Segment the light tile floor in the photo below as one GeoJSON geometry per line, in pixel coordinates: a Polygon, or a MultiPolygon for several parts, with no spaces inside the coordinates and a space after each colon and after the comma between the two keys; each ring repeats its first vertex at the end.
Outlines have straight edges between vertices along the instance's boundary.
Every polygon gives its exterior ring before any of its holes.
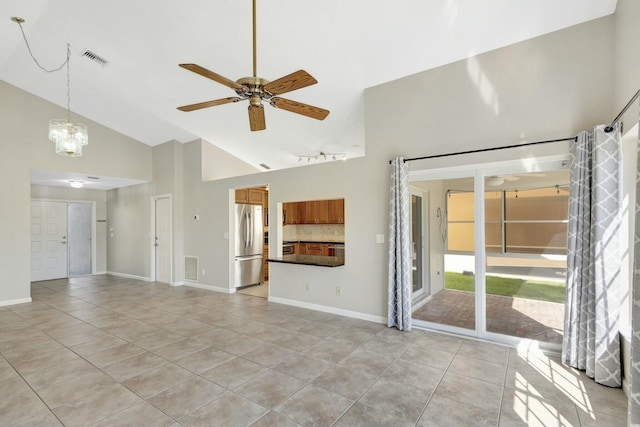
{"type": "Polygon", "coordinates": [[[261,298],[236,294],[228,295],[187,287],[173,287],[108,276],[98,276],[36,283],[32,285],[33,302],[0,308],[0,426],[298,426],[626,426],[626,399],[623,391],[597,385],[581,373],[563,366],[558,360],[532,352],[424,331],[400,332],[383,325],[269,302],[261,298]]]}

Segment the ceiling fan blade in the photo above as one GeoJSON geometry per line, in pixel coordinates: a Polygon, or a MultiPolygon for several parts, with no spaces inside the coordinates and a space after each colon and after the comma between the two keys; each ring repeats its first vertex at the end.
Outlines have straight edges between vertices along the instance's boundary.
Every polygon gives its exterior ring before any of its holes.
{"type": "Polygon", "coordinates": [[[323,120],[327,117],[330,112],[328,110],[283,98],[271,98],[271,105],[278,108],[319,120],[323,120]]]}
{"type": "Polygon", "coordinates": [[[251,131],[258,131],[266,129],[265,117],[264,113],[264,109],[262,105],[256,106],[250,104],[248,108],[250,127],[251,131]]]}
{"type": "Polygon", "coordinates": [[[195,64],[179,64],[179,66],[188,70],[215,81],[219,83],[229,87],[235,90],[237,89],[241,89],[242,85],[238,84],[238,83],[218,74],[200,66],[195,64]]]}
{"type": "Polygon", "coordinates": [[[304,70],[300,70],[293,73],[266,84],[262,88],[272,95],[278,95],[303,88],[317,83],[317,80],[305,71],[304,70]]]}
{"type": "Polygon", "coordinates": [[[224,98],[216,100],[209,101],[178,107],[176,108],[181,111],[188,112],[201,109],[229,103],[236,102],[242,100],[242,98],[236,97],[227,97],[229,98],[224,98]]]}

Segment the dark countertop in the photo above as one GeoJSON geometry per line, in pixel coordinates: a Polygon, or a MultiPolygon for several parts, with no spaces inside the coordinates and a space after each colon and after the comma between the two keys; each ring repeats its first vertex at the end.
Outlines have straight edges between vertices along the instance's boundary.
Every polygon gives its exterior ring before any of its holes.
{"type": "Polygon", "coordinates": [[[344,241],[321,241],[301,240],[295,240],[293,241],[283,241],[283,244],[300,243],[312,243],[331,244],[340,244],[344,245],[344,241]]]}
{"type": "Polygon", "coordinates": [[[336,267],[344,265],[344,257],[317,256],[311,255],[298,255],[295,254],[291,255],[283,255],[282,257],[274,258],[269,258],[267,261],[271,262],[292,264],[309,265],[327,267],[336,267]]]}

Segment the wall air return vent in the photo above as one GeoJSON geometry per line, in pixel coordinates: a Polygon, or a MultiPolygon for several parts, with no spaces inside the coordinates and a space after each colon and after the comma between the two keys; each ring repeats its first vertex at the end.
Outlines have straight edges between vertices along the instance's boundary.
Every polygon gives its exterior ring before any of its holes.
{"type": "Polygon", "coordinates": [[[106,65],[108,63],[107,60],[101,57],[93,52],[89,50],[85,50],[81,55],[83,57],[90,60],[99,65],[102,67],[106,65]]]}
{"type": "Polygon", "coordinates": [[[194,281],[198,281],[198,272],[199,258],[196,256],[185,256],[185,280],[194,281]]]}

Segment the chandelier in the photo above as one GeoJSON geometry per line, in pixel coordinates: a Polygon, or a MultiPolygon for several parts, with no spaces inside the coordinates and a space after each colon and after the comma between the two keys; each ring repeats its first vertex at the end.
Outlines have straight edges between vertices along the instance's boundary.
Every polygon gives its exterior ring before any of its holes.
{"type": "Polygon", "coordinates": [[[22,27],[24,19],[17,17],[12,17],[11,20],[19,24],[27,48],[31,57],[39,68],[49,73],[59,71],[66,65],[67,101],[67,115],[66,119],[53,119],[49,121],[49,128],[48,139],[55,143],[55,153],[62,156],[75,157],[82,156],[83,147],[88,144],[88,130],[85,124],[80,123],[72,124],[71,119],[70,106],[71,102],[70,89],[70,45],[67,44],[66,58],[63,64],[57,68],[49,70],[41,66],[33,54],[22,27]]]}

